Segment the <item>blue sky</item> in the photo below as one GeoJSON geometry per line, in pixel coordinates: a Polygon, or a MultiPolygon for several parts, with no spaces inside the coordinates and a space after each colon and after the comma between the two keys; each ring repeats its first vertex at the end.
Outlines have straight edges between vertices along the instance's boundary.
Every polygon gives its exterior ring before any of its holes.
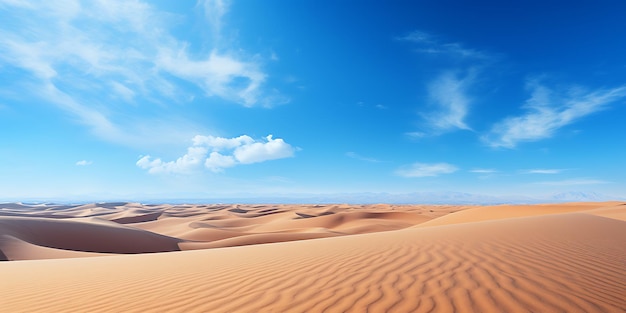
{"type": "Polygon", "coordinates": [[[454,191],[490,195],[541,195],[570,191],[587,191],[626,197],[626,39],[626,4],[620,1],[519,1],[516,5],[499,1],[300,1],[38,1],[0,0],[0,178],[0,199],[90,199],[201,198],[373,192],[401,193],[454,191]]]}

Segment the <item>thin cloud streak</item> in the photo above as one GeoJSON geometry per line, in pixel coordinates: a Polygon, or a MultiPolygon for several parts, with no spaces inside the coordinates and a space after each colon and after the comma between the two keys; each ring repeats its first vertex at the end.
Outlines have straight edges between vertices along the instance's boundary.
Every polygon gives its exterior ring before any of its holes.
{"type": "Polygon", "coordinates": [[[348,157],[358,160],[373,163],[380,163],[383,162],[379,160],[374,158],[366,157],[360,155],[354,152],[347,152],[345,155],[348,157]]]}
{"type": "MultiPolygon", "coordinates": [[[[122,144],[141,145],[145,142],[171,137],[167,132],[160,136],[154,136],[155,129],[140,136],[133,125],[154,124],[137,114],[129,116],[123,103],[133,102],[138,97],[148,100],[143,105],[160,104],[149,110],[162,110],[162,118],[167,118],[168,103],[190,100],[190,84],[203,89],[207,96],[219,98],[248,107],[257,106],[269,107],[289,102],[288,98],[273,90],[266,90],[265,82],[267,75],[261,68],[262,61],[258,55],[249,55],[236,47],[222,43],[207,52],[190,52],[189,44],[173,36],[169,29],[174,20],[172,14],[159,11],[147,3],[135,1],[64,2],[32,1],[25,5],[15,2],[5,2],[2,9],[11,11],[11,22],[24,27],[0,29],[0,66],[19,69],[25,73],[16,78],[16,83],[30,86],[33,94],[69,113],[102,139],[122,144]],[[102,98],[100,92],[111,89],[108,97],[102,98]]],[[[224,26],[221,20],[228,8],[227,1],[204,1],[197,9],[204,9],[211,30],[222,33],[224,26]]]]}
{"type": "Polygon", "coordinates": [[[558,174],[566,170],[562,169],[531,169],[529,170],[521,170],[520,172],[523,174],[558,174]]]}
{"type": "Polygon", "coordinates": [[[608,109],[610,104],[626,98],[626,86],[609,89],[600,89],[592,91],[585,91],[579,88],[571,88],[566,92],[556,92],[534,81],[529,83],[529,87],[532,91],[532,97],[524,103],[525,114],[514,117],[509,117],[494,125],[488,134],[484,135],[481,139],[488,145],[495,148],[514,148],[521,142],[532,142],[553,137],[559,129],[576,122],[586,116],[602,110],[608,109]]]}
{"type": "Polygon", "coordinates": [[[405,36],[397,38],[398,40],[411,42],[417,44],[419,47],[415,50],[418,52],[433,55],[441,55],[466,59],[485,59],[489,58],[488,54],[474,49],[465,48],[460,43],[450,42],[446,42],[440,39],[439,37],[427,32],[416,30],[405,36]]]}
{"type": "Polygon", "coordinates": [[[472,173],[485,174],[490,174],[497,173],[498,171],[494,169],[473,169],[468,171],[472,173]]]}
{"type": "Polygon", "coordinates": [[[396,175],[409,178],[434,177],[439,176],[443,174],[448,174],[456,172],[459,169],[455,166],[447,163],[434,163],[430,164],[426,163],[421,163],[417,162],[407,166],[405,166],[395,171],[396,175]]]}
{"type": "Polygon", "coordinates": [[[556,181],[549,181],[535,182],[534,184],[540,185],[555,186],[569,186],[586,185],[590,185],[607,184],[611,182],[601,180],[580,178],[581,179],[572,179],[556,181]]]}
{"type": "Polygon", "coordinates": [[[214,41],[215,41],[218,45],[221,39],[222,27],[222,21],[223,17],[227,12],[230,5],[230,1],[226,0],[206,0],[204,1],[198,1],[198,5],[201,5],[203,8],[205,16],[211,28],[214,41]]]}

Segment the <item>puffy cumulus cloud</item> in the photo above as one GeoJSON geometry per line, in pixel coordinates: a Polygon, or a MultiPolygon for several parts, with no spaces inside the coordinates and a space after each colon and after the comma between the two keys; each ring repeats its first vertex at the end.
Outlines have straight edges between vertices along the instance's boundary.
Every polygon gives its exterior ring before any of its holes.
{"type": "Polygon", "coordinates": [[[188,173],[202,164],[206,155],[208,150],[204,147],[193,146],[188,148],[186,154],[174,161],[165,162],[160,159],[161,158],[153,159],[149,155],[141,157],[135,164],[141,168],[146,169],[152,174],[165,173],[188,173]]]}
{"type": "Polygon", "coordinates": [[[203,166],[213,172],[220,172],[227,168],[242,164],[249,164],[284,158],[293,157],[297,149],[279,138],[275,139],[270,135],[261,140],[256,140],[246,135],[230,138],[197,135],[192,139],[193,145],[187,149],[187,153],[174,161],[163,161],[159,158],[154,159],[149,155],[141,157],[136,163],[138,167],[148,170],[150,174],[169,173],[190,173],[201,168],[203,166]]]}
{"type": "Polygon", "coordinates": [[[442,174],[448,174],[456,172],[459,169],[455,166],[447,163],[434,163],[430,164],[424,163],[415,163],[401,168],[396,171],[397,175],[405,177],[433,177],[438,176],[442,174]]]}
{"type": "Polygon", "coordinates": [[[237,165],[237,160],[233,156],[227,155],[223,155],[218,152],[212,152],[206,160],[204,164],[206,168],[214,172],[221,172],[225,168],[231,167],[237,165]]]}
{"type": "Polygon", "coordinates": [[[196,135],[192,140],[195,146],[207,146],[211,147],[213,151],[219,151],[231,149],[244,145],[251,144],[255,142],[250,136],[244,135],[238,137],[232,138],[226,138],[220,137],[208,136],[196,135]]]}
{"type": "Polygon", "coordinates": [[[235,159],[240,163],[245,164],[257,163],[275,159],[285,158],[293,156],[295,149],[288,144],[282,139],[273,139],[271,134],[266,137],[267,142],[256,142],[239,146],[235,149],[234,154],[235,159]]]}

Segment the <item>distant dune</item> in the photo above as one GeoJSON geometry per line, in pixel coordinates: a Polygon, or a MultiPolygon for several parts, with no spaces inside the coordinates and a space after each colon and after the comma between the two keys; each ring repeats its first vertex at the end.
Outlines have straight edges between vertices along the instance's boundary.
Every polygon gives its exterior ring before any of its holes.
{"type": "Polygon", "coordinates": [[[12,261],[0,263],[1,312],[143,312],[147,311],[212,312],[594,312],[624,312],[626,307],[626,202],[602,202],[515,206],[276,205],[143,205],[130,203],[96,204],[76,206],[38,206],[0,204],[0,258],[12,261]]]}
{"type": "Polygon", "coordinates": [[[7,204],[0,204],[0,257],[6,260],[26,260],[96,256],[103,254],[130,254],[200,249],[258,244],[341,236],[401,229],[416,225],[468,207],[438,206],[411,206],[375,205],[357,206],[341,205],[143,205],[136,203],[101,203],[97,204],[70,206],[7,204]]]}

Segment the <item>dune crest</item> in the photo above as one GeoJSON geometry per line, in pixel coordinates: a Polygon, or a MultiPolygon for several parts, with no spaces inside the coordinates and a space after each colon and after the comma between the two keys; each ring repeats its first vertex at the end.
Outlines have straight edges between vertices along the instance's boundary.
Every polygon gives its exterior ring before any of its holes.
{"type": "Polygon", "coordinates": [[[0,236],[6,235],[12,238],[0,241],[1,259],[18,260],[97,256],[102,253],[116,254],[160,252],[227,247],[341,236],[401,229],[413,226],[464,208],[465,207],[439,206],[342,205],[144,205],[137,203],[94,203],[82,205],[46,205],[0,204],[0,236]]]}
{"type": "MultiPolygon", "coordinates": [[[[366,233],[316,239],[188,251],[51,260],[38,260],[0,263],[2,309],[13,312],[27,311],[46,312],[80,311],[101,312],[119,311],[130,312],[162,311],[185,312],[537,312],[623,312],[626,305],[626,222],[620,219],[625,203],[596,203],[541,206],[537,211],[518,212],[520,208],[509,208],[495,218],[486,219],[482,207],[444,215],[431,221],[457,216],[448,223],[419,227],[406,227],[393,231],[366,233]]],[[[297,221],[331,216],[313,208],[295,213],[283,207],[250,208],[241,206],[236,208],[212,208],[220,214],[200,222],[185,210],[165,212],[159,219],[172,214],[195,225],[196,229],[216,229],[220,227],[250,231],[260,226],[250,221],[273,212],[278,221],[289,216],[297,221]],[[243,222],[232,220],[228,214],[257,215],[243,222]]],[[[151,221],[137,223],[162,232],[168,227],[151,221]]],[[[297,228],[286,234],[319,234],[322,229],[309,232],[297,228]]],[[[436,214],[437,208],[419,207],[423,214],[436,214]]],[[[328,230],[342,226],[324,220],[328,230]]],[[[246,235],[230,237],[222,235],[225,240],[243,239],[246,235]]],[[[439,207],[449,213],[459,209],[454,207],[439,207]]],[[[341,207],[325,212],[342,213],[341,207]]],[[[377,220],[382,216],[374,214],[368,216],[377,220]]],[[[188,231],[186,226],[173,232],[188,231]]],[[[347,212],[359,209],[343,208],[347,212]]],[[[350,223],[357,221],[344,217],[350,223]]],[[[201,210],[192,206],[189,210],[201,210]]]]}

